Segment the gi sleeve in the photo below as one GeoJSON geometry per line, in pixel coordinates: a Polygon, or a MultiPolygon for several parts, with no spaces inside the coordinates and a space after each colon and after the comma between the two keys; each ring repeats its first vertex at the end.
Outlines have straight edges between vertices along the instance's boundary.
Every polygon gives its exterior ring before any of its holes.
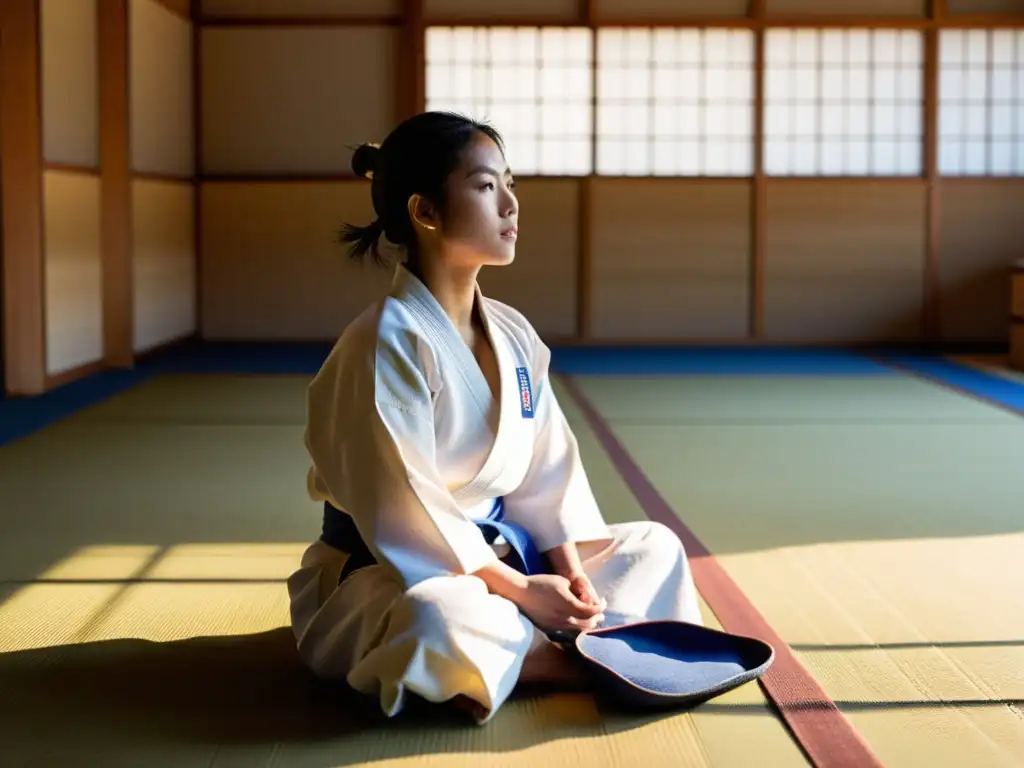
{"type": "Polygon", "coordinates": [[[310,388],[305,442],[321,482],[342,509],[349,514],[374,557],[394,568],[408,587],[435,576],[475,572],[498,558],[473,521],[460,509],[437,470],[432,397],[416,345],[381,341],[374,352],[337,364],[335,372],[322,371],[310,388]]]}
{"type": "Polygon", "coordinates": [[[532,459],[525,477],[518,488],[505,496],[505,508],[509,519],[522,525],[531,535],[541,552],[566,543],[610,538],[611,534],[601,514],[582,463],[577,441],[559,405],[549,377],[551,350],[533,333],[533,383],[536,425],[532,459]]]}

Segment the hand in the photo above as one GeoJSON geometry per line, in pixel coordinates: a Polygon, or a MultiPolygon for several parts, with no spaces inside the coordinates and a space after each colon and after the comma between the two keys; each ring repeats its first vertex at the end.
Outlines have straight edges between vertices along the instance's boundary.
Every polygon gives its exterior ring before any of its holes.
{"type": "Polygon", "coordinates": [[[563,576],[544,574],[527,577],[527,585],[518,602],[520,607],[533,623],[543,630],[551,631],[562,630],[588,630],[597,627],[604,618],[605,601],[584,601],[573,591],[572,582],[563,576]]]}
{"type": "Polygon", "coordinates": [[[570,589],[575,596],[583,602],[592,605],[601,605],[602,611],[606,606],[598,596],[597,592],[589,578],[583,571],[565,575],[570,583],[570,589]]]}

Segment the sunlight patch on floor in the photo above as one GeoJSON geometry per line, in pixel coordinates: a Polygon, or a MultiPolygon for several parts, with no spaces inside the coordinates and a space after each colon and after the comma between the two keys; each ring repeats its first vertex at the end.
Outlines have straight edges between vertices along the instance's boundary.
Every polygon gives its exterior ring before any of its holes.
{"type": "Polygon", "coordinates": [[[297,567],[308,542],[293,543],[191,543],[174,545],[148,570],[147,576],[154,579],[271,579],[285,580],[297,567]]]}
{"type": "Polygon", "coordinates": [[[164,548],[153,545],[96,545],[84,547],[16,591],[0,608],[0,653],[104,640],[133,638],[161,642],[201,636],[250,634],[285,626],[288,622],[286,579],[298,562],[306,543],[190,543],[164,548]]]}
{"type": "Polygon", "coordinates": [[[122,579],[136,578],[145,571],[162,549],[155,545],[98,545],[84,547],[71,556],[53,566],[40,575],[40,580],[76,580],[80,581],[122,579]]]}

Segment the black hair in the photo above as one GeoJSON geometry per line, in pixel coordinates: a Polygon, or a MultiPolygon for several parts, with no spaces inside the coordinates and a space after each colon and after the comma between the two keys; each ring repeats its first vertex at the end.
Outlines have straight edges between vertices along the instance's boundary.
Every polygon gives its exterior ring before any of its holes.
{"type": "Polygon", "coordinates": [[[349,245],[349,255],[357,261],[369,253],[376,263],[384,264],[377,244],[382,234],[392,244],[405,248],[410,258],[416,258],[416,238],[408,210],[408,200],[416,193],[431,202],[443,216],[445,203],[445,186],[447,178],[458,167],[465,149],[476,135],[481,134],[491,138],[504,153],[504,143],[498,131],[489,125],[455,113],[433,111],[419,114],[399,124],[379,147],[374,144],[363,144],[355,150],[351,163],[353,171],[358,177],[372,178],[371,192],[373,206],[377,219],[366,226],[342,225],[340,241],[349,245]]]}

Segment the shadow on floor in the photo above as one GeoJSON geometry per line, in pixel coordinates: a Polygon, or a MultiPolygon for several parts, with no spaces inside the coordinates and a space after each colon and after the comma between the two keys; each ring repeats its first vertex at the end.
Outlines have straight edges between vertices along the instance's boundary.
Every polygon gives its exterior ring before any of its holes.
{"type": "MultiPolygon", "coordinates": [[[[300,663],[288,628],[258,634],[202,638],[163,643],[126,639],[36,649],[0,654],[0,742],[15,764],[108,765],[141,758],[146,765],[193,762],[210,765],[245,754],[244,764],[263,764],[273,752],[275,765],[349,765],[435,753],[516,752],[556,740],[600,737],[610,732],[587,694],[551,694],[541,699],[528,692],[515,696],[487,727],[478,727],[460,713],[418,701],[392,721],[383,717],[376,702],[359,696],[343,686],[316,680],[300,663]]],[[[612,719],[612,731],[638,729],[670,714],[612,719]]]]}
{"type": "Polygon", "coordinates": [[[121,639],[19,651],[0,655],[0,713],[18,740],[21,733],[54,729],[64,738],[78,731],[110,729],[110,737],[130,732],[139,738],[196,740],[213,744],[226,741],[272,741],[332,737],[374,724],[373,711],[344,688],[319,682],[306,673],[295,653],[290,632],[280,629],[258,634],[204,638],[162,643],[133,639],[121,639]]]}

